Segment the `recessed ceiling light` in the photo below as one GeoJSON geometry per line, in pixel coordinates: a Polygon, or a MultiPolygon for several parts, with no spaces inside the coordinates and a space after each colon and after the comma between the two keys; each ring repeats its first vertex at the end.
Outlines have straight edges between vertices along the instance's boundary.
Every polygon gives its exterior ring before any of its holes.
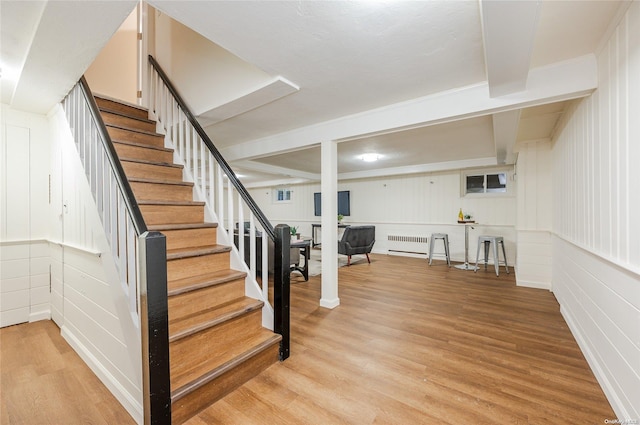
{"type": "Polygon", "coordinates": [[[364,154],[359,157],[362,160],[366,162],[374,162],[381,158],[381,155],[380,155],[376,153],[366,153],[368,154],[364,154]]]}

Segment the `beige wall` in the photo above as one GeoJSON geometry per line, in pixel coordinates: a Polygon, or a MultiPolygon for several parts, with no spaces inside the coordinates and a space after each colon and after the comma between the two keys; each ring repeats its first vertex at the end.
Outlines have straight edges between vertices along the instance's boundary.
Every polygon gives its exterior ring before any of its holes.
{"type": "Polygon", "coordinates": [[[114,35],[85,73],[85,76],[90,87],[93,92],[135,104],[137,104],[137,8],[133,11],[114,35]]]}
{"type": "Polygon", "coordinates": [[[182,96],[189,105],[193,113],[197,115],[238,98],[271,80],[271,76],[258,68],[246,62],[164,14],[156,10],[155,19],[155,41],[156,59],[170,78],[174,86],[178,87],[182,96]]]}

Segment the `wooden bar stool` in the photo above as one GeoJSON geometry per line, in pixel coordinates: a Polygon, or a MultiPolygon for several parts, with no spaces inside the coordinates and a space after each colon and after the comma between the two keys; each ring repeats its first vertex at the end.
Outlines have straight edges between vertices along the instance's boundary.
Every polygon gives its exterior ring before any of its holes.
{"type": "Polygon", "coordinates": [[[485,245],[484,246],[484,264],[485,270],[487,269],[488,257],[490,246],[493,242],[493,252],[495,271],[497,276],[499,276],[499,267],[500,263],[499,256],[498,244],[502,244],[502,251],[506,273],[509,274],[509,271],[506,256],[503,237],[497,236],[493,236],[481,235],[478,239],[478,246],[477,251],[476,262],[474,272],[477,272],[478,268],[479,257],[481,246],[485,245]]]}
{"type": "Polygon", "coordinates": [[[440,253],[437,253],[434,255],[445,256],[447,261],[448,266],[451,267],[449,248],[448,234],[442,233],[433,233],[431,236],[429,250],[429,266],[431,266],[434,253],[435,240],[443,240],[444,246],[444,254],[440,253]]]}

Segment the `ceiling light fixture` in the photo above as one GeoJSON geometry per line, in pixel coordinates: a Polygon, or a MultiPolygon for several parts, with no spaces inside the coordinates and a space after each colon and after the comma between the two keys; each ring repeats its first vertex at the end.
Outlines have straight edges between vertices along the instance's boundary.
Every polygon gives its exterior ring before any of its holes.
{"type": "Polygon", "coordinates": [[[373,162],[377,161],[381,157],[379,154],[373,153],[366,153],[368,154],[364,154],[359,157],[362,160],[366,162],[373,162]]]}

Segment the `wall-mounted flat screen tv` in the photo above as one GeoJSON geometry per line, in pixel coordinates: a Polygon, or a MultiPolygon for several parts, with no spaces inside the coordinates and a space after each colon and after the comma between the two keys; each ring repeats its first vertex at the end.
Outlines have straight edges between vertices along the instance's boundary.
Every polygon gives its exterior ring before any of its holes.
{"type": "MultiPolygon", "coordinates": [[[[339,191],[337,194],[338,214],[342,214],[344,216],[350,216],[350,191],[339,191]]],[[[314,216],[321,216],[321,193],[317,192],[319,193],[314,193],[314,216]]]]}

